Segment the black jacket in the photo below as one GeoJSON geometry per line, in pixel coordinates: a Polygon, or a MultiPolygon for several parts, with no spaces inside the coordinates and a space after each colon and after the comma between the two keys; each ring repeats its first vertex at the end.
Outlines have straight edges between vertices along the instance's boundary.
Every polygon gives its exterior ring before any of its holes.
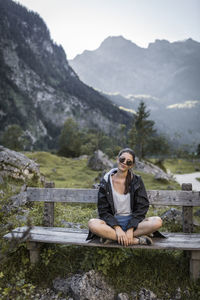
{"type": "MultiPolygon", "coordinates": [[[[132,213],[132,217],[128,224],[127,229],[133,227],[135,230],[138,226],[138,223],[144,219],[149,207],[149,202],[144,184],[140,176],[133,174],[133,178],[129,187],[130,191],[131,207],[132,213]]],[[[108,225],[112,227],[119,224],[114,216],[115,212],[113,198],[111,185],[110,180],[111,173],[117,172],[117,169],[113,169],[108,173],[107,173],[101,181],[98,193],[98,210],[99,218],[105,221],[108,225]]],[[[90,232],[87,239],[92,239],[95,235],[90,232]]]]}

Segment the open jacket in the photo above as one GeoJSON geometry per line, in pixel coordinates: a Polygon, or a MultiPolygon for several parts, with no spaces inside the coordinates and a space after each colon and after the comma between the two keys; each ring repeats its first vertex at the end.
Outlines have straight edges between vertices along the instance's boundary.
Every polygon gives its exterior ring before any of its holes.
{"type": "MultiPolygon", "coordinates": [[[[129,188],[131,205],[132,217],[129,222],[127,228],[128,229],[132,227],[135,229],[137,228],[139,223],[144,219],[149,207],[149,202],[144,184],[140,176],[133,174],[131,182],[129,188]]],[[[105,221],[108,225],[112,227],[116,225],[119,225],[115,216],[115,210],[114,205],[111,185],[110,178],[111,174],[117,173],[117,168],[116,168],[109,171],[103,178],[100,183],[98,194],[98,210],[99,218],[105,221]]],[[[95,237],[94,233],[89,232],[87,239],[91,239],[95,237]]]]}

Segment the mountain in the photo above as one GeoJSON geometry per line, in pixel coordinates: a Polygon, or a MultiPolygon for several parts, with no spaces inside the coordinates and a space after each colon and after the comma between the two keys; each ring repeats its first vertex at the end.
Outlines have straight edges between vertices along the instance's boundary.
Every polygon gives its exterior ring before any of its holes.
{"type": "Polygon", "coordinates": [[[194,144],[193,150],[200,141],[200,124],[199,120],[200,108],[200,43],[190,39],[171,43],[166,40],[157,40],[153,43],[149,44],[148,48],[142,48],[121,36],[109,37],[102,42],[99,48],[93,51],[84,51],[81,55],[77,55],[74,59],[69,61],[70,64],[84,82],[101,91],[103,95],[109,98],[113,103],[126,110],[136,111],[140,101],[143,100],[151,111],[150,118],[156,122],[156,126],[159,132],[164,133],[168,138],[181,144],[194,144]]]}
{"type": "Polygon", "coordinates": [[[172,103],[192,99],[199,99],[200,91],[200,43],[190,39],[183,41],[179,41],[171,43],[166,40],[157,40],[153,43],[149,44],[148,48],[142,48],[121,36],[109,37],[102,42],[99,48],[93,51],[84,51],[81,55],[77,55],[74,59],[69,61],[70,64],[82,80],[87,84],[105,92],[109,92],[113,93],[117,92],[125,96],[129,94],[144,94],[159,98],[164,99],[172,103]]]}
{"type": "Polygon", "coordinates": [[[109,100],[92,88],[81,82],[78,76],[69,65],[63,48],[54,43],[51,38],[47,27],[44,22],[37,13],[29,11],[24,7],[10,0],[0,0],[0,124],[0,137],[9,124],[17,124],[21,126],[31,140],[34,148],[54,148],[62,127],[67,118],[71,117],[75,119],[81,128],[86,127],[95,128],[103,131],[107,134],[114,134],[118,129],[120,124],[129,124],[130,120],[130,116],[121,110],[109,100]]]}

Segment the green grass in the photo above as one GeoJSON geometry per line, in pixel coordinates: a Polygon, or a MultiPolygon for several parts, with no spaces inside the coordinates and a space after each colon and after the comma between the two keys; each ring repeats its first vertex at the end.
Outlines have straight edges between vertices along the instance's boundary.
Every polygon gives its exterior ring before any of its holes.
{"type": "MultiPolygon", "coordinates": [[[[81,271],[86,271],[92,269],[98,270],[106,274],[108,281],[115,287],[118,292],[129,292],[133,290],[138,291],[143,287],[148,288],[155,292],[159,298],[164,297],[164,291],[169,293],[172,299],[174,292],[179,285],[183,291],[187,287],[190,291],[189,300],[198,299],[200,292],[200,281],[194,283],[189,280],[188,268],[188,260],[181,251],[158,251],[153,250],[145,251],[141,250],[133,251],[129,249],[109,249],[86,247],[54,245],[44,245],[41,250],[41,260],[39,264],[34,267],[30,265],[28,257],[28,252],[25,244],[19,244],[16,248],[6,249],[5,254],[0,263],[0,299],[3,292],[2,300],[11,299],[36,299],[35,287],[40,290],[44,287],[51,287],[52,280],[59,276],[65,278],[69,275],[81,271]]],[[[58,187],[91,188],[95,178],[99,175],[99,172],[92,171],[88,168],[86,159],[78,160],[61,157],[45,152],[26,152],[25,155],[35,160],[40,166],[41,173],[45,175],[47,181],[54,181],[57,188],[58,187]]],[[[63,226],[63,221],[78,223],[82,224],[82,228],[87,228],[87,223],[90,218],[97,216],[97,210],[96,205],[64,204],[55,204],[55,226],[63,226]]],[[[13,227],[25,225],[24,222],[17,218],[19,214],[23,214],[23,210],[28,210],[31,222],[35,225],[41,225],[43,214],[43,203],[34,203],[21,208],[20,212],[11,212],[6,215],[4,213],[0,214],[2,224],[11,224],[5,230],[9,231],[13,227]]],[[[147,189],[180,189],[179,185],[172,181],[166,183],[155,180],[153,175],[136,172],[137,174],[141,175],[147,189]]],[[[168,208],[162,207],[154,207],[149,210],[147,216],[160,215],[168,208]]],[[[8,199],[13,191],[6,185],[5,189],[7,196],[4,201],[8,199]]],[[[173,228],[164,224],[163,230],[180,230],[180,228],[173,228]]],[[[172,160],[167,160],[168,166],[173,164],[172,160]]],[[[189,299],[183,295],[181,299],[189,299]]],[[[1,244],[5,247],[5,241],[1,244]]]]}
{"type": "Polygon", "coordinates": [[[196,178],[196,180],[200,181],[200,178],[196,178]]]}
{"type": "Polygon", "coordinates": [[[34,160],[39,164],[41,173],[45,176],[47,180],[55,182],[55,187],[60,188],[91,188],[94,182],[94,179],[98,176],[99,172],[91,170],[87,166],[87,159],[74,159],[62,157],[45,152],[37,152],[31,153],[29,152],[24,154],[34,160]]]}
{"type": "Polygon", "coordinates": [[[149,190],[166,190],[171,189],[180,190],[180,185],[176,182],[172,180],[171,180],[167,183],[168,182],[159,181],[155,179],[154,180],[154,175],[150,174],[143,173],[141,172],[135,171],[135,173],[141,176],[145,185],[146,189],[149,190]]]}
{"type": "Polygon", "coordinates": [[[164,159],[164,164],[165,168],[170,170],[171,172],[175,174],[178,173],[178,174],[191,173],[196,172],[196,169],[200,169],[200,162],[199,160],[195,160],[177,159],[166,159],[165,161],[164,159]]]}

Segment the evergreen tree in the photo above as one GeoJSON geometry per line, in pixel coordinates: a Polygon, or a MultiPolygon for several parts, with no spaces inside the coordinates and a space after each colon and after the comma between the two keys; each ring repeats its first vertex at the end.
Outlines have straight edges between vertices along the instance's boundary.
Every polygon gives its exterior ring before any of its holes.
{"type": "Polygon", "coordinates": [[[141,101],[138,107],[134,121],[133,125],[130,131],[129,132],[129,143],[132,148],[135,148],[137,155],[138,153],[139,159],[144,158],[144,157],[147,152],[147,146],[150,139],[155,133],[156,131],[154,128],[154,121],[150,120],[147,119],[150,115],[150,110],[149,112],[146,108],[145,102],[141,101]]]}
{"type": "Polygon", "coordinates": [[[135,125],[135,120],[134,120],[131,128],[128,133],[128,143],[130,148],[134,149],[136,148],[137,132],[135,125]]]}
{"type": "Polygon", "coordinates": [[[80,155],[81,143],[81,136],[77,123],[71,118],[69,118],[64,124],[62,131],[59,138],[59,147],[58,154],[68,157],[76,157],[80,155]]]}

